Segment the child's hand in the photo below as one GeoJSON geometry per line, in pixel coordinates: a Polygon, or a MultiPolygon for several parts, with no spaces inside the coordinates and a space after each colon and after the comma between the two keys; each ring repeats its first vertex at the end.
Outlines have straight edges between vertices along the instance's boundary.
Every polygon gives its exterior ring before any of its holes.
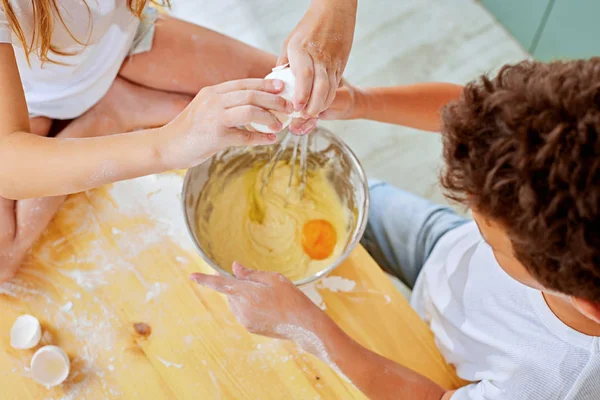
{"type": "MultiPolygon", "coordinates": [[[[296,341],[298,332],[303,331],[312,331],[316,324],[321,324],[329,320],[326,314],[320,309],[291,282],[280,274],[248,269],[235,262],[232,269],[235,277],[218,276],[195,273],[190,278],[198,283],[227,295],[230,307],[237,320],[250,332],[266,336],[296,341]]],[[[313,349],[304,349],[310,351],[313,349]]]]}
{"type": "Polygon", "coordinates": [[[188,168],[198,164],[222,149],[232,146],[268,145],[276,142],[276,135],[253,132],[239,128],[254,123],[266,125],[276,131],[281,130],[281,123],[270,110],[291,113],[294,105],[277,95],[283,88],[283,82],[279,80],[245,79],[220,84],[202,89],[185,110],[170,123],[159,130],[161,139],[161,156],[166,167],[172,169],[188,168]]]}
{"type": "MultiPolygon", "coordinates": [[[[335,98],[329,108],[319,115],[319,119],[330,120],[343,120],[360,118],[364,101],[364,94],[357,88],[353,86],[346,81],[342,80],[342,85],[338,90],[335,98]]],[[[314,129],[317,124],[317,119],[306,119],[298,118],[293,120],[289,128],[291,132],[297,135],[304,135],[309,133],[314,129]]]]}
{"type": "Polygon", "coordinates": [[[319,118],[325,120],[342,120],[355,119],[360,117],[361,108],[363,103],[363,95],[361,91],[346,81],[343,81],[342,86],[337,91],[336,97],[330,107],[319,115],[319,118]]]}

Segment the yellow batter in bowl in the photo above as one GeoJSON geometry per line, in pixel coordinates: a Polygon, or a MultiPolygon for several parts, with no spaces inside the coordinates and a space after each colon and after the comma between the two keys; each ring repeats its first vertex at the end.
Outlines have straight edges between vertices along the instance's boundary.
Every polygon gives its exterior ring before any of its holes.
{"type": "Polygon", "coordinates": [[[234,173],[213,170],[199,202],[196,216],[208,216],[197,221],[197,234],[204,239],[211,257],[224,270],[231,271],[232,262],[237,261],[250,268],[281,273],[291,280],[296,281],[313,275],[325,269],[341,255],[348,241],[350,212],[343,204],[327,175],[327,166],[309,171],[303,196],[300,198],[296,184],[288,192],[288,182],[292,166],[286,161],[278,161],[266,187],[261,191],[266,162],[260,161],[251,167],[242,169],[234,173]],[[323,259],[312,259],[303,248],[303,229],[308,222],[316,220],[323,222],[334,230],[335,244],[329,256],[323,259]]]}

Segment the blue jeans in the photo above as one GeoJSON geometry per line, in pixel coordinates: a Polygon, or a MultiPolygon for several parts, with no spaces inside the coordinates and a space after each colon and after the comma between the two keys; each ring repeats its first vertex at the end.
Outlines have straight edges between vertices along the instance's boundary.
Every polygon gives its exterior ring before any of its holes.
{"type": "Polygon", "coordinates": [[[394,187],[384,182],[378,181],[369,181],[371,201],[368,224],[365,233],[361,242],[378,264],[387,272],[397,277],[412,289],[418,275],[438,240],[447,232],[469,221],[458,215],[447,207],[434,204],[424,199],[394,187]]]}

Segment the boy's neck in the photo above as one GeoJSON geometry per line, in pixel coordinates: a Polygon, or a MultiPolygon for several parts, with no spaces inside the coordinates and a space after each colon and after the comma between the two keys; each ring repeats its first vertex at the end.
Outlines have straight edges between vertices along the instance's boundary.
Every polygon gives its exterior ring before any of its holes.
{"type": "Polygon", "coordinates": [[[600,324],[594,322],[581,313],[574,307],[569,299],[546,292],[542,292],[548,306],[555,315],[564,323],[568,326],[577,331],[590,336],[600,336],[600,324]]]}

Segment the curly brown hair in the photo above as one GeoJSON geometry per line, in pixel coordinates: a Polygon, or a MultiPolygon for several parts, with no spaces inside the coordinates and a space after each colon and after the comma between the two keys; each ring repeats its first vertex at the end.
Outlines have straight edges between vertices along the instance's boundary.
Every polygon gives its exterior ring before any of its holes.
{"type": "Polygon", "coordinates": [[[443,138],[446,167],[440,179],[448,197],[471,207],[484,216],[505,228],[517,258],[538,281],[547,288],[569,295],[600,303],[600,57],[588,60],[562,61],[547,63],[528,61],[503,67],[495,78],[482,77],[466,86],[460,99],[446,106],[443,112],[443,138]]]}

